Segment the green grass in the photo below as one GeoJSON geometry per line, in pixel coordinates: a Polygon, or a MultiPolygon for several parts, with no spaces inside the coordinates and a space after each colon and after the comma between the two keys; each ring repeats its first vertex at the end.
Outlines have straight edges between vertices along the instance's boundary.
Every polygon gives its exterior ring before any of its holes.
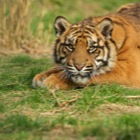
{"type": "Polygon", "coordinates": [[[136,89],[129,89],[116,84],[107,84],[92,86],[87,87],[83,89],[71,90],[65,91],[61,90],[56,92],[56,98],[46,89],[41,88],[33,89],[31,85],[32,79],[35,74],[42,71],[46,70],[52,66],[52,62],[50,62],[50,59],[44,58],[36,58],[26,55],[16,55],[18,56],[1,57],[0,62],[0,80],[1,78],[0,87],[0,139],[5,140],[31,139],[35,140],[46,139],[54,139],[58,140],[65,139],[69,138],[77,140],[92,138],[96,138],[100,140],[112,140],[113,138],[117,140],[140,140],[139,130],[140,132],[140,104],[139,99],[129,99],[125,96],[134,95],[139,95],[140,90],[136,89]],[[58,103],[61,104],[65,102],[67,102],[67,104],[63,106],[58,106],[58,103]],[[68,103],[70,100],[75,98],[78,99],[72,102],[68,103]]]}
{"type": "MultiPolygon", "coordinates": [[[[140,94],[140,89],[130,89],[114,83],[85,87],[87,88],[64,91],[62,90],[55,92],[56,99],[49,90],[42,88],[33,89],[31,85],[33,77],[37,73],[47,70],[53,65],[53,61],[45,57],[35,57],[27,55],[21,55],[13,56],[0,57],[0,140],[66,140],[70,139],[75,140],[86,140],[90,139],[105,140],[140,140],[140,103],[139,99],[126,98],[129,96],[136,96],[140,94]],[[76,101],[70,101],[74,99],[76,101]]],[[[69,21],[76,22],[90,16],[104,15],[109,12],[114,11],[121,5],[126,3],[139,2],[139,0],[102,0],[98,1],[92,0],[76,0],[73,2],[62,0],[44,0],[36,1],[34,0],[31,7],[32,11],[30,16],[32,20],[31,25],[31,29],[34,35],[38,38],[38,27],[41,22],[43,25],[43,36],[40,36],[42,42],[49,41],[46,43],[51,44],[54,38],[53,22],[56,16],[61,15],[67,17],[69,21]]]]}
{"type": "Polygon", "coordinates": [[[103,0],[98,1],[96,0],[75,0],[74,2],[70,2],[65,0],[42,0],[38,1],[33,1],[32,7],[31,18],[32,16],[31,29],[34,35],[38,37],[40,32],[42,32],[41,40],[48,43],[47,45],[53,41],[55,33],[54,32],[53,25],[54,21],[57,16],[63,16],[67,18],[71,23],[74,23],[84,19],[85,18],[92,16],[97,16],[104,15],[110,12],[115,12],[118,8],[120,6],[123,4],[137,2],[139,2],[139,0],[107,0],[109,1],[103,0]],[[42,28],[40,30],[40,24],[42,28]]]}

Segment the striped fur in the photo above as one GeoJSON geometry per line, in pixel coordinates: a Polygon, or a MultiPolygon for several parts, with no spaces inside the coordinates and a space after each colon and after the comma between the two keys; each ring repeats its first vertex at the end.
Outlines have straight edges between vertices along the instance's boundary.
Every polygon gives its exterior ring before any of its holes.
{"type": "Polygon", "coordinates": [[[83,86],[96,83],[115,82],[120,84],[127,85],[135,87],[140,87],[140,49],[139,51],[140,45],[140,3],[136,4],[130,4],[122,6],[115,14],[110,14],[105,16],[89,18],[75,24],[68,23],[68,20],[61,16],[57,17],[54,23],[54,27],[56,32],[57,37],[54,46],[54,57],[55,61],[59,66],[55,66],[55,71],[50,69],[49,74],[46,72],[35,76],[33,83],[35,83],[39,82],[39,87],[42,80],[43,85],[59,89],[67,89],[75,87],[83,86]]]}
{"type": "MultiPolygon", "coordinates": [[[[78,84],[82,84],[86,83],[89,79],[91,77],[95,75],[99,75],[111,70],[115,66],[116,58],[117,47],[114,40],[110,37],[106,37],[106,36],[102,34],[98,26],[102,26],[97,24],[97,28],[93,23],[91,19],[91,21],[87,20],[88,21],[84,20],[84,21],[77,24],[72,24],[69,28],[64,34],[64,35],[58,37],[55,44],[54,51],[54,55],[56,63],[59,63],[65,66],[64,68],[67,74],[72,80],[74,82],[78,84]],[[78,69],[77,66],[82,67],[78,69]]],[[[109,28],[106,26],[113,26],[111,22],[106,19],[105,18],[103,22],[102,20],[102,24],[104,24],[105,20],[110,23],[108,23],[107,25],[101,25],[106,27],[103,28],[109,28]]]]}

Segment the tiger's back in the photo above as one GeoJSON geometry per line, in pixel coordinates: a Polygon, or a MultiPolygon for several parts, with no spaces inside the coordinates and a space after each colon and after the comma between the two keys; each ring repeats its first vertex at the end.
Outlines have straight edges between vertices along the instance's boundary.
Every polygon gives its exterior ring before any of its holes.
{"type": "Polygon", "coordinates": [[[136,27],[140,32],[140,3],[135,3],[137,4],[128,4],[123,6],[117,10],[117,14],[121,15],[123,17],[129,21],[135,26],[136,26],[136,27]]]}
{"type": "Polygon", "coordinates": [[[123,6],[117,10],[117,14],[118,14],[122,16],[130,21],[135,25],[139,24],[140,22],[140,3],[135,3],[137,4],[128,4],[123,6]]]}

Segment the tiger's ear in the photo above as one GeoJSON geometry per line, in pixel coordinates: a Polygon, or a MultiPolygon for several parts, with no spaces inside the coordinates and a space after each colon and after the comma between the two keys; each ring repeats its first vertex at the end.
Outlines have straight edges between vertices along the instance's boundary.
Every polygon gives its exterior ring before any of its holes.
{"type": "Polygon", "coordinates": [[[60,16],[56,17],[54,24],[55,31],[57,36],[63,35],[61,34],[66,30],[69,25],[70,27],[70,23],[64,18],[65,17],[60,16]]]}
{"type": "Polygon", "coordinates": [[[112,33],[113,29],[113,23],[111,19],[110,18],[106,18],[102,20],[97,26],[97,27],[105,38],[107,39],[111,38],[112,33]]]}

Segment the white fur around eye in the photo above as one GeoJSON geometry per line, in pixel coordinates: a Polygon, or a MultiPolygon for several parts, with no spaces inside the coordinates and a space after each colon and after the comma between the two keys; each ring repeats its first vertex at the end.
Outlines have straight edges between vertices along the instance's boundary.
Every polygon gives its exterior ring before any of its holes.
{"type": "Polygon", "coordinates": [[[100,61],[96,61],[95,59],[95,63],[97,67],[101,66],[102,64],[102,62],[100,61]]]}
{"type": "Polygon", "coordinates": [[[60,63],[65,64],[66,60],[66,58],[65,58],[60,61],[62,62],[60,63]]]}

